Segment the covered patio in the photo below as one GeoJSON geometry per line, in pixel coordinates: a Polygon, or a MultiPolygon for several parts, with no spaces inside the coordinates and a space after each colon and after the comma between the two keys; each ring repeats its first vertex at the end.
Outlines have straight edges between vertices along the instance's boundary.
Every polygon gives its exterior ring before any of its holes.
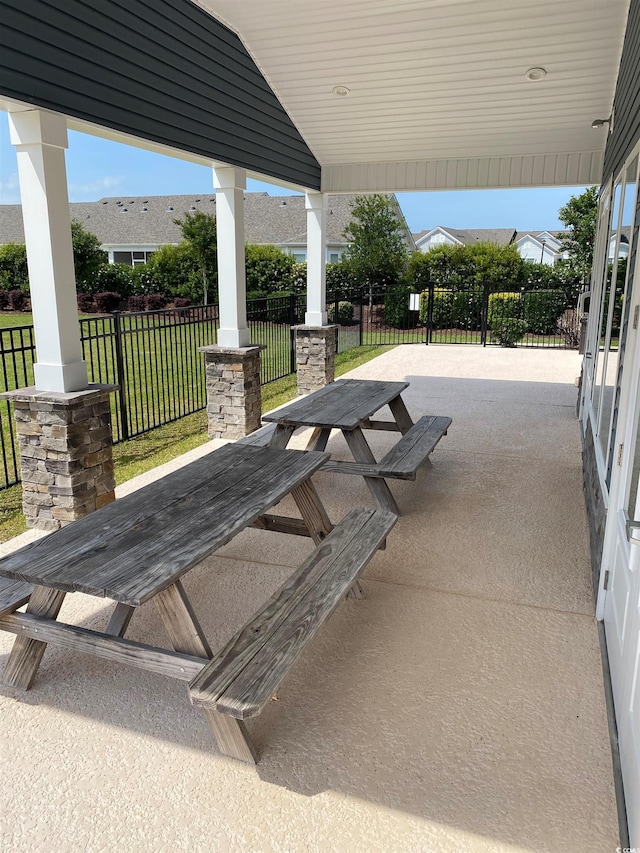
{"type": "MultiPolygon", "coordinates": [[[[575,412],[578,353],[404,345],[353,371],[355,377],[410,381],[405,397],[411,414],[448,414],[454,422],[416,482],[395,482],[391,487],[404,513],[362,578],[366,599],[342,604],[260,717],[250,722],[251,734],[262,754],[256,769],[218,755],[202,715],[185,703],[184,685],[93,658],[83,658],[50,646],[33,689],[26,694],[2,687],[1,711],[7,736],[3,743],[4,847],[17,851],[86,849],[264,851],[525,851],[614,850],[619,843],[614,784],[582,487],[580,430],[575,412]]],[[[190,574],[185,583],[211,642],[221,646],[299,563],[310,542],[248,530],[190,574]]],[[[320,473],[314,478],[332,519],[372,501],[361,479],[320,473]]],[[[103,628],[109,609],[78,593],[67,598],[61,616],[88,627],[103,628]]],[[[154,607],[143,606],[130,624],[128,638],[166,645],[154,607]]],[[[328,447],[339,458],[350,458],[340,436],[334,434],[328,447]]],[[[380,452],[393,439],[376,432],[371,444],[380,452]]],[[[131,489],[167,472],[166,466],[127,486],[131,489]]],[[[213,452],[222,442],[216,439],[188,456],[213,452]]],[[[45,533],[33,529],[2,551],[45,533]]],[[[12,638],[2,633],[2,667],[12,638]]]]}

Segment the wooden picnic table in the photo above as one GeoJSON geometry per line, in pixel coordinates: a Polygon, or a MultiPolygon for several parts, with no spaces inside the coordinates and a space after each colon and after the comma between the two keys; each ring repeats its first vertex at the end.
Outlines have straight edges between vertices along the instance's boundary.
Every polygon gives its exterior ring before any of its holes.
{"type": "Polygon", "coordinates": [[[441,416],[423,416],[415,425],[400,394],[409,386],[409,382],[343,379],[334,382],[292,403],[264,416],[263,420],[275,423],[276,427],[270,438],[270,446],[286,447],[294,431],[301,426],[310,426],[315,428],[307,449],[325,451],[332,429],[340,429],[356,462],[327,461],[324,466],[325,470],[362,476],[379,507],[399,515],[398,506],[384,478],[414,479],[418,467],[428,456],[442,436],[446,434],[451,418],[441,416]],[[402,433],[402,438],[381,461],[377,462],[362,431],[369,429],[394,431],[402,433]],[[373,420],[372,416],[388,404],[393,419],[373,420]]]}
{"type": "Polygon", "coordinates": [[[395,516],[354,509],[340,526],[333,526],[310,478],[328,458],[327,453],[312,453],[231,443],[0,560],[0,629],[17,634],[2,677],[4,684],[27,690],[32,684],[48,642],[192,683],[191,700],[202,704],[221,751],[244,761],[254,760],[256,754],[239,719],[260,712],[274,683],[282,679],[310,639],[345,595],[361,596],[357,578],[395,523],[395,516]],[[180,580],[186,573],[248,526],[311,537],[317,549],[228,648],[214,656],[180,580]],[[57,617],[66,594],[77,591],[116,602],[107,630],[101,632],[59,622],[57,617]],[[173,646],[173,651],[127,640],[124,634],[137,607],[153,599],[173,646]],[[291,493],[302,518],[271,515],[267,511],[291,493]],[[28,600],[26,614],[17,610],[28,600]]]}

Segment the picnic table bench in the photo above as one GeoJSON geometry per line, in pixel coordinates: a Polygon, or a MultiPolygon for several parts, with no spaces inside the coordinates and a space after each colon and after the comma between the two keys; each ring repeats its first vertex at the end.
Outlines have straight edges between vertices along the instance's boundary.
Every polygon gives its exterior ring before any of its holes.
{"type": "MultiPolygon", "coordinates": [[[[310,394],[263,417],[273,427],[264,427],[257,431],[253,443],[281,447],[286,447],[295,429],[304,426],[315,428],[307,449],[325,451],[332,429],[341,429],[355,461],[327,460],[322,470],[362,476],[380,508],[399,514],[398,506],[386,482],[387,478],[415,480],[417,471],[449,429],[452,419],[445,416],[424,416],[414,423],[401,396],[410,383],[349,379],[334,382],[310,394]],[[378,463],[375,458],[362,430],[384,430],[401,433],[402,437],[378,463]],[[394,420],[375,420],[371,417],[387,404],[394,420]]],[[[253,441],[251,436],[241,441],[253,441]]]]}
{"type": "Polygon", "coordinates": [[[31,687],[48,642],[188,682],[191,701],[203,707],[222,753],[247,761],[255,760],[255,752],[241,720],[257,713],[343,596],[362,597],[358,577],[396,522],[396,515],[379,511],[355,510],[336,526],[331,523],[310,478],[327,459],[327,454],[256,447],[239,443],[224,447],[0,560],[0,630],[17,634],[3,674],[4,683],[23,690],[31,687]],[[310,536],[317,549],[223,651],[214,656],[180,579],[196,565],[248,526],[310,536]],[[105,632],[62,623],[57,618],[66,593],[78,591],[114,600],[115,607],[105,632]],[[153,599],[174,650],[151,646],[126,639],[125,634],[136,607],[153,599]],[[301,519],[269,514],[268,510],[290,493],[300,513],[301,519]],[[28,600],[26,613],[17,611],[28,600]]]}

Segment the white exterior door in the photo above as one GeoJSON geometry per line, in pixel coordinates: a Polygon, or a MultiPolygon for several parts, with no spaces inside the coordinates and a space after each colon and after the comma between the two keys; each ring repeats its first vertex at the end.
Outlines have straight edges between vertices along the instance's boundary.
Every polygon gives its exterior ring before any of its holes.
{"type": "MultiPolygon", "coordinates": [[[[600,442],[607,460],[605,482],[609,487],[607,520],[597,613],[604,620],[618,734],[631,847],[640,847],[640,258],[638,254],[638,232],[640,225],[640,207],[637,203],[638,157],[628,168],[621,187],[623,204],[618,227],[618,239],[627,227],[634,236],[632,249],[625,272],[627,277],[620,332],[619,371],[607,406],[607,382],[603,377],[599,420],[600,442]]],[[[617,268],[620,274],[625,268],[626,260],[617,268]]],[[[618,256],[613,254],[613,264],[618,265],[618,256]]]]}

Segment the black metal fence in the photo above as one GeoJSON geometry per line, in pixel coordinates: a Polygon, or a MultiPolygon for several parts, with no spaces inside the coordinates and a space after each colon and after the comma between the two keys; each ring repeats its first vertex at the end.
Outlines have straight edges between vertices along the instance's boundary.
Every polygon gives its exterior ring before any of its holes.
{"type": "MultiPolygon", "coordinates": [[[[329,320],[338,325],[338,353],[362,345],[417,343],[472,343],[565,348],[578,346],[578,319],[562,291],[522,291],[516,288],[490,286],[445,288],[429,284],[421,294],[410,294],[406,288],[330,293],[327,305],[329,320]]],[[[113,441],[117,443],[206,408],[205,365],[199,347],[216,343],[219,324],[218,307],[213,305],[135,313],[121,313],[80,319],[82,349],[91,382],[119,385],[118,393],[112,396],[113,441]]],[[[250,300],[246,308],[252,343],[264,344],[261,381],[266,384],[296,372],[294,324],[303,322],[306,304],[303,294],[250,300]]],[[[13,390],[34,384],[35,339],[32,325],[0,329],[0,357],[2,377],[1,390],[13,390]]],[[[19,483],[18,457],[13,415],[9,403],[0,406],[0,489],[19,483]]]]}
{"type": "Polygon", "coordinates": [[[340,322],[339,349],[366,344],[439,343],[514,346],[566,349],[577,348],[579,340],[579,319],[576,309],[576,295],[561,289],[525,290],[517,286],[487,283],[475,286],[440,286],[430,283],[420,292],[412,292],[405,287],[351,291],[331,294],[328,319],[340,322]]]}

